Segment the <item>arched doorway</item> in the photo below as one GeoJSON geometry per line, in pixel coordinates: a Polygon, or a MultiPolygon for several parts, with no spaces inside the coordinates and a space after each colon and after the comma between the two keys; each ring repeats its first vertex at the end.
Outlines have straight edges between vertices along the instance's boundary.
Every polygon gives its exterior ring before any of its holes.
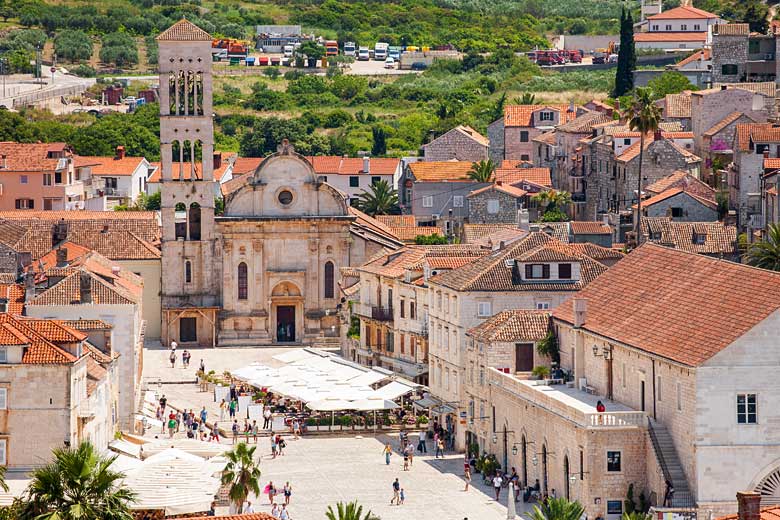
{"type": "Polygon", "coordinates": [[[780,505],[780,468],[774,470],[762,479],[756,487],[755,491],[761,494],[761,506],[780,505]]]}
{"type": "Polygon", "coordinates": [[[542,474],[543,478],[542,489],[544,495],[549,495],[548,488],[548,478],[547,451],[546,444],[542,446],[542,474]]]}
{"type": "Polygon", "coordinates": [[[281,282],[274,287],[271,296],[271,324],[273,327],[273,335],[276,341],[280,343],[289,343],[296,342],[301,335],[303,320],[302,312],[303,308],[303,300],[300,289],[293,283],[289,282],[281,282]]]}
{"type": "Polygon", "coordinates": [[[564,497],[568,500],[570,500],[570,471],[568,455],[565,455],[563,463],[564,477],[564,497]]]}
{"type": "Polygon", "coordinates": [[[530,485],[528,483],[527,458],[527,441],[525,435],[522,435],[522,469],[521,467],[522,475],[522,485],[526,486],[530,485]]]}

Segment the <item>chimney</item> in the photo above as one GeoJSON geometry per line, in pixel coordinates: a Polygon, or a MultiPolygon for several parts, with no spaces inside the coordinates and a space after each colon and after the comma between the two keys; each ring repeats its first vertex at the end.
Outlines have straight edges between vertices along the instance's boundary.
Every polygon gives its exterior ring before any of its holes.
{"type": "Polygon", "coordinates": [[[742,491],[737,493],[738,509],[738,520],[760,520],[760,505],[761,497],[760,493],[752,491],[742,491]]]}
{"type": "Polygon", "coordinates": [[[370,157],[366,156],[367,157],[363,157],[363,173],[369,174],[370,172],[370,157]]]}
{"type": "Polygon", "coordinates": [[[121,271],[121,267],[118,265],[112,265],[112,268],[111,268],[113,276],[118,276],[121,271]]]}
{"type": "Polygon", "coordinates": [[[568,112],[573,113],[575,112],[575,105],[573,100],[571,100],[569,105],[568,112]]]}
{"type": "Polygon", "coordinates": [[[767,150],[766,149],[763,153],[763,157],[765,160],[769,158],[769,151],[767,150]]]}
{"type": "Polygon", "coordinates": [[[79,287],[80,303],[85,304],[92,304],[91,283],[91,277],[88,272],[82,271],[80,274],[79,287]]]}
{"type": "Polygon", "coordinates": [[[496,183],[494,183],[498,186],[502,186],[503,185],[503,181],[496,181],[496,183]]]}
{"type": "Polygon", "coordinates": [[[213,155],[213,169],[216,170],[220,168],[222,163],[222,153],[220,152],[214,152],[213,155]]]}
{"type": "Polygon", "coordinates": [[[34,274],[31,270],[26,272],[24,276],[25,298],[26,303],[31,301],[36,295],[34,278],[34,274]]]}
{"type": "Polygon", "coordinates": [[[528,210],[523,208],[518,211],[518,228],[529,233],[530,229],[530,218],[528,210]]]}
{"type": "Polygon", "coordinates": [[[752,98],[752,105],[751,107],[752,111],[759,112],[765,110],[765,105],[764,96],[760,94],[754,94],[752,98]]]}
{"type": "Polygon", "coordinates": [[[67,266],[67,249],[63,247],[56,248],[56,267],[63,267],[67,266]]]}
{"type": "Polygon", "coordinates": [[[584,325],[586,321],[587,307],[587,298],[582,298],[576,297],[572,299],[573,304],[574,318],[574,328],[579,328],[584,325]]]}
{"type": "Polygon", "coordinates": [[[121,145],[116,147],[115,158],[116,160],[120,160],[124,158],[125,156],[125,147],[121,145]]]}

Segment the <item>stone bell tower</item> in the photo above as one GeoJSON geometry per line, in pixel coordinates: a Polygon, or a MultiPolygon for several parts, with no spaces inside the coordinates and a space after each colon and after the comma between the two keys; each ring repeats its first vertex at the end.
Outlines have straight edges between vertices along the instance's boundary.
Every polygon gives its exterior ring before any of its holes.
{"type": "Polygon", "coordinates": [[[211,35],[184,18],[157,36],[159,50],[161,169],[162,272],[163,341],[166,345],[174,340],[185,345],[214,346],[216,334],[216,309],[220,304],[218,267],[215,228],[214,199],[218,185],[213,181],[214,152],[211,61],[211,35]]]}

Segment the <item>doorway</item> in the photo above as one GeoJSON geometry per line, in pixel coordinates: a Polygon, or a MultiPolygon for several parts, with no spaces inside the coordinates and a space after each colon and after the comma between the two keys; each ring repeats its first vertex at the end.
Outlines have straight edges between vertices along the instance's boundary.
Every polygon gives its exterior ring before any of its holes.
{"type": "Polygon", "coordinates": [[[641,411],[645,411],[645,381],[641,379],[640,384],[640,407],[641,411]]]}
{"type": "Polygon", "coordinates": [[[515,346],[515,355],[516,359],[515,372],[529,372],[533,370],[533,344],[529,343],[517,343],[515,346]]]}
{"type": "Polygon", "coordinates": [[[277,330],[277,342],[295,342],[295,306],[287,305],[282,306],[278,306],[276,310],[277,320],[276,328],[277,330]]]}
{"type": "Polygon", "coordinates": [[[570,473],[569,460],[567,454],[564,458],[564,464],[563,462],[564,470],[564,496],[568,501],[570,498],[570,473]]]}
{"type": "Polygon", "coordinates": [[[542,450],[542,477],[543,475],[542,490],[544,495],[548,495],[548,476],[547,457],[548,455],[546,445],[543,445],[542,450]]]}
{"type": "Polygon", "coordinates": [[[180,343],[197,342],[197,319],[194,317],[184,317],[179,319],[179,339],[180,343]]]}

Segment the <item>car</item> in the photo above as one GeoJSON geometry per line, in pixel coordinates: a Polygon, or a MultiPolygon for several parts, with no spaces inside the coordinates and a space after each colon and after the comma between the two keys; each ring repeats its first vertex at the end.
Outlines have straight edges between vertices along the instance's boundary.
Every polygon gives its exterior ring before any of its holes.
{"type": "Polygon", "coordinates": [[[395,63],[396,63],[394,58],[388,57],[387,59],[386,57],[384,64],[384,68],[389,69],[394,69],[395,67],[395,63]]]}
{"type": "Polygon", "coordinates": [[[421,71],[425,70],[429,67],[426,63],[422,62],[416,62],[411,64],[411,70],[416,71],[421,71]]]}
{"type": "Polygon", "coordinates": [[[616,54],[611,54],[608,59],[607,63],[618,63],[618,55],[616,54]]]}

